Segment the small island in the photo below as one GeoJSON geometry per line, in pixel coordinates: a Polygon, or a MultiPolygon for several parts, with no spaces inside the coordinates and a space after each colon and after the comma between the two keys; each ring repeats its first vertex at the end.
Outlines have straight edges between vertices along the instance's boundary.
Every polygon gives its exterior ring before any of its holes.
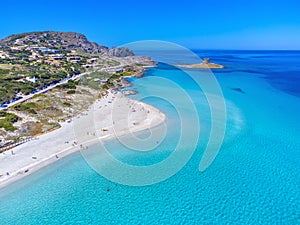
{"type": "Polygon", "coordinates": [[[211,63],[209,58],[204,58],[202,62],[197,64],[190,64],[178,65],[175,66],[185,68],[198,69],[220,69],[225,68],[225,66],[220,64],[212,63],[211,63]]]}

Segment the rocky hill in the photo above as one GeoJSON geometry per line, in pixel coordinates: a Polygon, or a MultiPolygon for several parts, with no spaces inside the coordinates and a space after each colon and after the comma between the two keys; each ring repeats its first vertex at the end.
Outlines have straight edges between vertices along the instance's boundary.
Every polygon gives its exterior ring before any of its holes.
{"type": "Polygon", "coordinates": [[[108,55],[110,56],[119,57],[134,56],[134,54],[130,49],[122,47],[123,48],[114,48],[114,47],[108,50],[108,55]]]}
{"type": "Polygon", "coordinates": [[[70,51],[74,50],[76,51],[94,54],[100,53],[103,54],[107,54],[111,56],[121,57],[132,56],[134,55],[132,51],[126,48],[115,48],[109,49],[108,47],[102,46],[94,42],[90,42],[85,35],[74,32],[62,32],[46,31],[41,32],[32,32],[12,35],[0,41],[0,46],[4,47],[21,46],[35,46],[47,48],[53,50],[59,50],[70,51]]]}

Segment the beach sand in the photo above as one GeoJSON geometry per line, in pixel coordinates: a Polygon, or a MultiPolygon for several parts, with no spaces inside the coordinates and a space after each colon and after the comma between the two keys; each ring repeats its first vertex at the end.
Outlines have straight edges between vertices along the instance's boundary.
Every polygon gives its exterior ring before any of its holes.
{"type": "Polygon", "coordinates": [[[150,105],[127,98],[119,92],[109,91],[107,95],[102,98],[97,100],[88,110],[70,121],[62,123],[61,128],[52,132],[42,135],[36,139],[16,147],[0,155],[0,188],[1,188],[42,168],[68,155],[84,148],[87,148],[97,142],[103,141],[133,132],[139,131],[159,125],[165,120],[165,115],[157,109],[150,105]]]}

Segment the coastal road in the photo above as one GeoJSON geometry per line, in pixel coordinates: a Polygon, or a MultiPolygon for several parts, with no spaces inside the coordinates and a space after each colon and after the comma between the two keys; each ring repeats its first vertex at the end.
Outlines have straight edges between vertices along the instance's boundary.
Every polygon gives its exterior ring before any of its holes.
{"type": "Polygon", "coordinates": [[[83,76],[88,75],[90,72],[86,73],[84,73],[73,76],[67,79],[65,79],[61,81],[54,85],[52,85],[46,88],[41,90],[34,93],[29,94],[24,96],[20,99],[11,103],[7,104],[7,107],[0,108],[0,110],[3,110],[28,100],[35,96],[35,95],[44,93],[58,86],[66,83],[71,80],[75,80],[82,77],[83,76]]]}
{"type": "MultiPolygon", "coordinates": [[[[73,76],[67,79],[65,79],[61,81],[54,85],[52,85],[46,88],[41,90],[34,93],[29,94],[24,96],[20,99],[11,103],[7,104],[7,106],[2,108],[0,108],[0,111],[6,109],[15,105],[21,103],[30,99],[35,96],[35,95],[44,93],[58,86],[66,83],[70,80],[75,80],[89,74],[93,72],[92,70],[91,72],[87,72],[73,76]]],[[[121,62],[120,65],[114,66],[105,67],[100,69],[102,71],[110,72],[114,72],[123,68],[124,66],[129,65],[131,64],[129,63],[126,64],[121,62]]],[[[96,66],[98,65],[94,65],[92,66],[96,66]]]]}

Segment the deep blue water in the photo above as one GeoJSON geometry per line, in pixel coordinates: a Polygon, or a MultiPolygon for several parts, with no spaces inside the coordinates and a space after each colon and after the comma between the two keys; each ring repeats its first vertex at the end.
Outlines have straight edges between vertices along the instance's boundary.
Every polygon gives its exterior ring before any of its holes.
{"type": "MultiPolygon", "coordinates": [[[[148,186],[134,187],[113,183],[100,176],[88,166],[79,153],[74,154],[0,191],[0,206],[1,224],[300,224],[300,81],[300,52],[292,51],[195,51],[201,58],[210,57],[212,61],[226,65],[226,69],[213,71],[221,87],[226,100],[227,118],[227,128],[222,148],[210,167],[202,173],[198,169],[209,135],[211,125],[209,108],[202,92],[188,75],[173,67],[163,64],[149,70],[142,79],[132,79],[134,89],[140,91],[134,98],[148,97],[143,100],[162,110],[167,116],[168,134],[162,145],[153,151],[143,154],[132,153],[125,147],[119,145],[117,141],[110,141],[107,145],[116,158],[133,165],[147,165],[166,158],[171,154],[178,136],[178,129],[180,117],[173,106],[164,100],[149,96],[155,92],[163,96],[172,96],[183,109],[188,110],[182,97],[176,89],[162,83],[156,82],[153,78],[164,78],[177,84],[190,95],[198,113],[201,126],[197,148],[191,159],[177,174],[160,183],[148,186]],[[110,191],[105,190],[109,187],[110,191]]],[[[195,121],[187,119],[187,123],[195,124],[195,121]]],[[[173,53],[167,53],[171,58],[173,53]]],[[[186,57],[182,56],[182,62],[186,57]]],[[[188,142],[185,148],[189,148],[188,142]]]]}
{"type": "Polygon", "coordinates": [[[244,72],[249,73],[260,74],[272,85],[276,88],[289,94],[294,95],[300,97],[300,51],[256,51],[252,50],[246,51],[211,51],[195,50],[196,53],[203,58],[207,57],[212,58],[214,62],[222,64],[227,66],[228,68],[224,70],[220,71],[216,70],[215,73],[233,73],[244,72]]]}

